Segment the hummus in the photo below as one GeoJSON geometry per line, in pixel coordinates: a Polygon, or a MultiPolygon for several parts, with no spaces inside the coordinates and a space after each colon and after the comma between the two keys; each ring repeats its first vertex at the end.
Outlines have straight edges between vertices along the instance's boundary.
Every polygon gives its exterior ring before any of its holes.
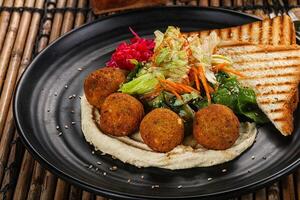
{"type": "Polygon", "coordinates": [[[197,167],[207,167],[223,163],[234,159],[252,145],[255,139],[257,131],[255,123],[241,123],[240,130],[240,136],[231,148],[224,150],[208,150],[197,144],[192,135],[186,137],[183,144],[179,145],[171,151],[167,153],[161,153],[155,152],[148,147],[142,140],[139,133],[135,133],[129,137],[115,137],[102,133],[98,126],[100,116],[99,111],[88,103],[84,95],[81,99],[81,126],[85,139],[98,150],[111,155],[124,162],[140,167],[155,167],[169,169],[173,170],[178,169],[183,169],[197,167]]]}

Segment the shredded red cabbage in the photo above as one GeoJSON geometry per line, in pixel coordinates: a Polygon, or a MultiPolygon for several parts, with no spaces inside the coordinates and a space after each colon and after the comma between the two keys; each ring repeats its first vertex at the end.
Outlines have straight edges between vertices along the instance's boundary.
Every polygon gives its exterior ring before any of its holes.
{"type": "Polygon", "coordinates": [[[129,44],[125,42],[121,43],[116,49],[116,50],[113,54],[110,61],[105,64],[110,67],[114,67],[123,69],[130,70],[134,69],[135,65],[130,61],[133,59],[137,60],[139,62],[148,61],[153,54],[153,51],[155,44],[153,39],[147,39],[139,37],[131,28],[129,28],[132,33],[135,37],[131,39],[129,44]]]}

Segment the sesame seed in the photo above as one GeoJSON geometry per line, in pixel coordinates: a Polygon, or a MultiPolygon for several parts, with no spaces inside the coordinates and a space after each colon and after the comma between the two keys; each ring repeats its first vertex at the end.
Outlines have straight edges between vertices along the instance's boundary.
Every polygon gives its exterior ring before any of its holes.
{"type": "Polygon", "coordinates": [[[95,154],[95,152],[93,151],[90,153],[95,154]]]}
{"type": "Polygon", "coordinates": [[[79,96],[79,100],[80,99],[83,97],[79,96]]]}
{"type": "Polygon", "coordinates": [[[98,161],[97,164],[99,165],[103,164],[102,163],[98,161]]]}
{"type": "Polygon", "coordinates": [[[183,187],[182,185],[178,185],[177,188],[179,189],[183,187]]]}
{"type": "Polygon", "coordinates": [[[55,91],[54,96],[57,96],[59,94],[56,92],[55,91]]]}
{"type": "Polygon", "coordinates": [[[71,110],[71,113],[74,113],[74,110],[71,110]]]}
{"type": "Polygon", "coordinates": [[[224,173],[227,172],[227,169],[222,169],[223,174],[224,173]]]}
{"type": "Polygon", "coordinates": [[[72,96],[67,97],[70,99],[71,99],[74,97],[72,96]]]}
{"type": "Polygon", "coordinates": [[[128,179],[127,182],[130,183],[131,181],[131,179],[128,179]]]}
{"type": "Polygon", "coordinates": [[[56,129],[58,130],[60,128],[57,124],[56,129]]]}
{"type": "Polygon", "coordinates": [[[210,177],[206,180],[211,181],[213,179],[210,177]]]}
{"type": "Polygon", "coordinates": [[[142,174],[141,179],[144,179],[144,175],[143,176],[142,174]]]}
{"type": "Polygon", "coordinates": [[[95,168],[96,171],[100,170],[98,169],[100,168],[95,168]]]}
{"type": "Polygon", "coordinates": [[[77,123],[75,122],[71,122],[72,125],[75,125],[77,123]]]}
{"type": "Polygon", "coordinates": [[[68,85],[63,86],[67,89],[68,87],[68,85]]]}
{"type": "Polygon", "coordinates": [[[91,166],[90,164],[89,169],[93,168],[92,164],[91,166]]]}
{"type": "Polygon", "coordinates": [[[254,160],[255,158],[255,156],[252,156],[251,159],[254,160]]]}
{"type": "Polygon", "coordinates": [[[79,66],[78,71],[82,71],[84,69],[80,67],[79,66]]]}
{"type": "Polygon", "coordinates": [[[72,97],[75,98],[76,98],[76,94],[73,94],[72,97]]]}
{"type": "Polygon", "coordinates": [[[108,174],[105,172],[103,172],[103,175],[106,176],[108,174]]]}
{"type": "Polygon", "coordinates": [[[265,156],[262,158],[265,160],[268,158],[265,156]]]}
{"type": "Polygon", "coordinates": [[[151,187],[152,189],[157,188],[159,188],[159,185],[152,185],[151,187]]]}
{"type": "Polygon", "coordinates": [[[58,136],[61,136],[62,134],[62,132],[60,132],[59,131],[58,136]]]}
{"type": "Polygon", "coordinates": [[[69,128],[68,125],[65,125],[64,128],[67,129],[69,128]]]}
{"type": "Polygon", "coordinates": [[[113,166],[109,168],[111,171],[116,171],[118,169],[117,166],[113,166]]]}

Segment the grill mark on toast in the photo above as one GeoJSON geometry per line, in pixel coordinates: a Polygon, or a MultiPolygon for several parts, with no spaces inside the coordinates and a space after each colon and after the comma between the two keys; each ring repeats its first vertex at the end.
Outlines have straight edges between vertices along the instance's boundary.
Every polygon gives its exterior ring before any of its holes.
{"type": "MultiPolygon", "coordinates": [[[[291,51],[297,51],[300,55],[300,48],[296,46],[283,47],[269,48],[262,48],[264,47],[257,49],[250,49],[248,52],[247,49],[242,49],[237,51],[234,49],[228,49],[226,53],[226,50],[224,50],[223,45],[222,47],[218,49],[223,53],[229,55],[238,55],[247,53],[248,54],[262,53],[266,54],[273,53],[282,53],[287,52],[287,53],[291,51]]],[[[234,47],[235,45],[238,49],[240,47],[233,44],[234,47]]],[[[247,44],[243,45],[240,46],[247,46],[247,44]]],[[[252,46],[248,45],[250,46],[248,47],[254,47],[252,46]]]]}
{"type": "Polygon", "coordinates": [[[286,118],[282,117],[281,118],[277,118],[273,119],[272,120],[276,122],[282,122],[286,121],[286,118]]]}
{"type": "Polygon", "coordinates": [[[287,86],[296,85],[299,83],[297,82],[290,82],[286,81],[288,82],[283,82],[267,83],[262,83],[264,84],[259,83],[254,86],[257,88],[263,87],[278,86],[287,86]]]}
{"type": "MultiPolygon", "coordinates": [[[[270,58],[266,59],[262,59],[257,61],[256,60],[240,61],[234,61],[234,64],[243,64],[247,63],[247,64],[255,62],[264,62],[272,60],[277,61],[282,60],[282,58],[270,58]]],[[[289,59],[298,59],[300,58],[300,54],[299,52],[299,57],[286,57],[289,59]]],[[[297,67],[300,65],[296,65],[297,67]]]]}
{"type": "Polygon", "coordinates": [[[299,73],[294,73],[278,74],[272,74],[261,76],[253,76],[255,77],[247,76],[240,79],[242,80],[246,80],[257,79],[261,78],[262,79],[267,78],[271,78],[286,77],[290,77],[299,76],[300,73],[298,72],[299,73]]]}
{"type": "Polygon", "coordinates": [[[276,113],[283,112],[286,110],[282,108],[277,108],[279,109],[272,109],[266,112],[271,113],[276,113]]]}
{"type": "Polygon", "coordinates": [[[271,99],[270,101],[270,99],[268,100],[258,101],[260,105],[261,104],[273,104],[277,103],[275,104],[280,103],[284,103],[287,101],[285,99],[277,100],[275,100],[271,99]]]}
{"type": "Polygon", "coordinates": [[[267,92],[262,93],[258,93],[255,95],[260,96],[264,96],[271,95],[280,94],[278,95],[283,94],[288,94],[291,92],[287,91],[276,91],[272,90],[267,92]]]}
{"type": "MultiPolygon", "coordinates": [[[[240,69],[237,67],[234,68],[238,70],[238,71],[245,72],[255,72],[259,71],[272,70],[284,69],[291,68],[298,68],[300,67],[300,63],[297,65],[293,64],[287,65],[276,66],[268,67],[250,68],[246,68],[240,69]]],[[[241,64],[240,62],[239,64],[241,64]]]]}

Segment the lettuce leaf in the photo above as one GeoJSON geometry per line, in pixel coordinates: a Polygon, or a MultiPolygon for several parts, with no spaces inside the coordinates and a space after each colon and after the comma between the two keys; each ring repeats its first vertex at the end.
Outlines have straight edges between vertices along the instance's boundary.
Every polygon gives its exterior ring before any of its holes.
{"type": "Polygon", "coordinates": [[[141,95],[152,91],[156,86],[159,82],[158,77],[162,75],[160,75],[151,73],[147,73],[147,74],[142,75],[122,85],[120,89],[119,90],[120,92],[125,93],[132,95],[141,95]]]}

